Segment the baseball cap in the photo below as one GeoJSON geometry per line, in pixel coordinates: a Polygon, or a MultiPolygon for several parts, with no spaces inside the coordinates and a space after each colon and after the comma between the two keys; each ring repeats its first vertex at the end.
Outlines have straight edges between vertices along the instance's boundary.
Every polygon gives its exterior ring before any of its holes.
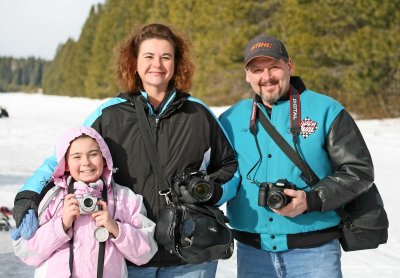
{"type": "Polygon", "coordinates": [[[244,52],[244,56],[245,68],[249,62],[253,59],[257,57],[269,57],[276,60],[279,60],[283,58],[289,58],[288,53],[285,46],[281,41],[276,38],[272,36],[264,35],[258,35],[249,41],[244,52]]]}

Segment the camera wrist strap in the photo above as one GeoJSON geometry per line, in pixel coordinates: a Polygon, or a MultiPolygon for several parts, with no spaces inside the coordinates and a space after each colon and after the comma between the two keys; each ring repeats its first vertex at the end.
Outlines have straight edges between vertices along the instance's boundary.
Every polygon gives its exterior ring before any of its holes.
{"type": "Polygon", "coordinates": [[[145,147],[150,159],[150,161],[154,171],[160,195],[164,195],[168,201],[167,195],[171,193],[170,187],[163,169],[160,163],[160,159],[153,139],[151,133],[150,129],[144,109],[137,99],[134,97],[134,102],[139,123],[139,125],[142,131],[144,139],[145,147]]]}
{"type": "MultiPolygon", "coordinates": [[[[98,266],[97,269],[97,278],[102,278],[103,276],[104,265],[105,247],[105,241],[103,242],[99,242],[98,266]]],[[[69,245],[69,267],[72,278],[73,260],[74,259],[73,252],[73,240],[74,236],[73,231],[74,224],[72,224],[72,236],[68,243],[69,245]]],[[[102,199],[107,203],[107,189],[106,184],[103,179],[102,199]]],[[[68,194],[73,194],[75,190],[74,189],[74,183],[75,181],[72,177],[71,180],[68,186],[68,194]]]]}

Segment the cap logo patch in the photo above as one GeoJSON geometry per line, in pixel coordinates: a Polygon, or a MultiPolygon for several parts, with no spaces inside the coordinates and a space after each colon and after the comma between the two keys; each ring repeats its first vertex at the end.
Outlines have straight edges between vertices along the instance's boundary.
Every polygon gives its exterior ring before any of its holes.
{"type": "Polygon", "coordinates": [[[316,131],[318,127],[317,122],[316,122],[312,120],[308,117],[307,117],[301,121],[301,130],[300,135],[304,138],[306,138],[316,131]]]}
{"type": "Polygon", "coordinates": [[[264,47],[268,48],[272,48],[272,44],[267,42],[259,42],[261,43],[257,43],[252,46],[250,50],[251,51],[252,51],[258,48],[264,47]]]}

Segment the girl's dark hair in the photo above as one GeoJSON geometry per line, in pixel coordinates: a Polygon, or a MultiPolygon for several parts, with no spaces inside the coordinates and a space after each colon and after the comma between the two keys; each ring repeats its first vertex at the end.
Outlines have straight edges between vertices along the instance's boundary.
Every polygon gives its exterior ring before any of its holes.
{"type": "Polygon", "coordinates": [[[119,87],[124,91],[130,93],[138,92],[142,86],[142,82],[137,72],[137,60],[140,46],[143,41],[154,38],[168,40],[174,48],[175,64],[175,70],[174,75],[169,84],[167,89],[171,89],[174,85],[179,91],[188,92],[192,84],[192,79],[194,72],[194,66],[191,61],[190,52],[190,42],[186,39],[171,30],[171,28],[163,24],[153,23],[140,28],[129,35],[123,43],[116,48],[116,60],[115,64],[116,72],[116,80],[119,87]]]}

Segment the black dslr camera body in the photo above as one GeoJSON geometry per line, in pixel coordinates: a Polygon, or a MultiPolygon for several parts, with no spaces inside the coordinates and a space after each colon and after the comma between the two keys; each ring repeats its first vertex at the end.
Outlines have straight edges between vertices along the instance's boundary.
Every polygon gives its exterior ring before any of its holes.
{"type": "Polygon", "coordinates": [[[80,210],[80,214],[90,214],[97,211],[101,209],[99,205],[96,204],[98,200],[98,198],[90,195],[91,194],[85,194],[82,196],[76,197],[77,201],[78,199],[80,210]]]}
{"type": "Polygon", "coordinates": [[[287,205],[291,201],[291,197],[284,194],[284,189],[288,188],[289,189],[296,189],[296,186],[285,179],[279,179],[276,183],[265,182],[260,184],[258,198],[258,206],[267,206],[273,209],[280,209],[287,205]]]}
{"type": "Polygon", "coordinates": [[[192,171],[189,169],[185,169],[181,175],[172,178],[172,185],[178,195],[180,193],[179,189],[182,185],[186,187],[190,195],[199,203],[203,203],[209,201],[212,197],[215,189],[212,181],[205,180],[206,173],[203,171],[192,171]]]}

